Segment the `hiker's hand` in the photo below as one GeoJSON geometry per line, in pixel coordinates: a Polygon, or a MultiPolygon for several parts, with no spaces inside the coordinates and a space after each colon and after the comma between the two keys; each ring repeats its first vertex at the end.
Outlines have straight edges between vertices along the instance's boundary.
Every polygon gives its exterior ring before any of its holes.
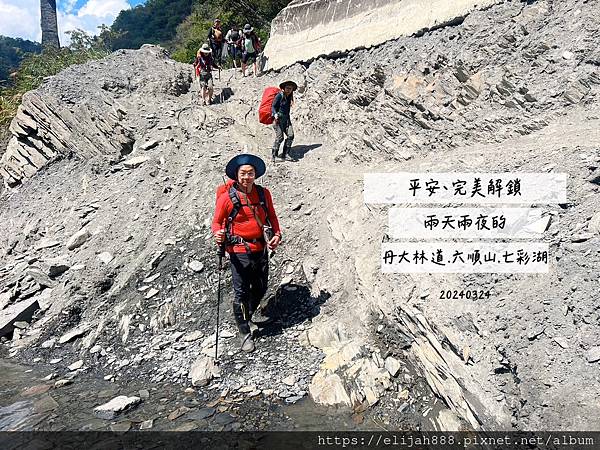
{"type": "Polygon", "coordinates": [[[267,244],[268,248],[271,250],[275,250],[280,243],[281,241],[281,236],[279,235],[275,235],[267,244]]]}
{"type": "Polygon", "coordinates": [[[225,242],[225,230],[219,230],[214,234],[215,236],[216,242],[219,246],[220,245],[225,242]]]}

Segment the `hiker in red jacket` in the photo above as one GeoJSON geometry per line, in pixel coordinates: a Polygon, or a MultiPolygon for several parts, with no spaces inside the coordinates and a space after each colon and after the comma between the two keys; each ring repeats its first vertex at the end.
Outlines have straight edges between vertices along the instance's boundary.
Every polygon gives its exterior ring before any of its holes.
{"type": "MultiPolygon", "coordinates": [[[[268,284],[268,251],[276,248],[281,243],[281,232],[269,190],[255,184],[255,180],[265,173],[266,167],[262,159],[254,155],[240,154],[229,161],[226,167],[226,175],[235,182],[231,187],[219,195],[211,228],[218,245],[226,245],[225,249],[229,256],[234,290],[233,313],[239,330],[242,350],[250,353],[255,348],[250,327],[251,322],[258,324],[258,319],[251,320],[267,290],[268,284]]],[[[265,324],[268,319],[261,322],[265,324]]]]}

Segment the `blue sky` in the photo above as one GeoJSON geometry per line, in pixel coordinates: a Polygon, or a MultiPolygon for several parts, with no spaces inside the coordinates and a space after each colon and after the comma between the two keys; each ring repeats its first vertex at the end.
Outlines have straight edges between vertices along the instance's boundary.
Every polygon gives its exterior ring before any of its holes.
{"type": "MultiPolygon", "coordinates": [[[[74,3],[74,7],[75,11],[77,11],[83,6],[87,3],[87,0],[78,0],[74,3]]],[[[64,10],[66,4],[67,6],[70,2],[66,0],[58,0],[57,3],[57,8],[60,9],[64,10]]],[[[130,6],[134,7],[136,5],[145,3],[145,0],[129,0],[128,2],[130,6]]]]}
{"type": "MultiPolygon", "coordinates": [[[[118,14],[121,10],[130,8],[146,2],[143,0],[57,0],[58,27],[62,44],[68,44],[68,37],[64,32],[75,29],[81,29],[91,34],[96,34],[98,26],[102,24],[111,25],[118,14]]],[[[39,0],[0,0],[0,35],[39,41],[41,40],[39,0]]]]}

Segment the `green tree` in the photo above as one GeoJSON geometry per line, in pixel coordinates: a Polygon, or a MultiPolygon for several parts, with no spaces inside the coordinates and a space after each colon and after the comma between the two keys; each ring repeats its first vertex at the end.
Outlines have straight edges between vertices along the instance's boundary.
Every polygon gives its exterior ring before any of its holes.
{"type": "Polygon", "coordinates": [[[170,41],[175,35],[177,27],[191,12],[193,0],[148,0],[146,4],[127,10],[121,11],[110,28],[119,34],[112,43],[113,49],[124,48],[131,48],[136,49],[145,44],[160,44],[170,41]]]}
{"type": "Polygon", "coordinates": [[[207,41],[207,34],[215,18],[221,18],[224,32],[226,32],[235,24],[242,26],[248,22],[254,27],[264,45],[269,37],[271,21],[291,0],[147,0],[145,5],[121,12],[110,29],[120,35],[112,41],[112,49],[125,48],[139,48],[143,43],[159,44],[170,50],[174,59],[188,63],[192,61],[199,47],[207,41]]]}

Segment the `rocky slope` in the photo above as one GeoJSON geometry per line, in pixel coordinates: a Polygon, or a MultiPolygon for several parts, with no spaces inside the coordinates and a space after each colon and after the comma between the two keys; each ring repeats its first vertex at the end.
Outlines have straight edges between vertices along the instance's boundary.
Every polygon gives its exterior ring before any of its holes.
{"type": "Polygon", "coordinates": [[[57,374],[75,378],[84,372],[123,384],[132,379],[190,384],[206,395],[294,402],[308,394],[320,403],[353,406],[356,416],[369,406],[394,427],[516,429],[591,429],[599,419],[593,400],[600,394],[597,304],[600,225],[599,179],[600,146],[598,2],[539,2],[529,5],[510,1],[471,14],[459,25],[393,41],[337,59],[321,59],[254,79],[223,71],[217,83],[218,104],[208,108],[198,106],[196,86],[190,83],[191,68],[171,62],[161,49],[149,46],[64,71],[30,94],[13,126],[20,152],[50,149],[52,162],[37,174],[34,161],[20,175],[3,164],[5,180],[14,185],[24,176],[32,178],[3,194],[0,227],[4,257],[0,274],[1,308],[21,323],[6,326],[8,356],[55,365],[57,374]],[[369,171],[492,171],[567,172],[569,177],[568,204],[541,206],[553,218],[544,240],[549,243],[553,260],[549,275],[383,275],[378,254],[387,230],[387,208],[362,203],[362,176],[369,171]],[[217,281],[215,253],[209,229],[216,187],[228,158],[244,149],[269,157],[272,131],[256,122],[257,103],[263,88],[290,76],[301,84],[293,114],[297,137],[293,162],[270,164],[262,183],[272,189],[286,242],[272,259],[272,284],[268,306],[280,319],[275,327],[263,331],[255,355],[238,354],[228,307],[231,286],[225,279],[220,366],[211,370],[217,281]],[[492,298],[480,300],[440,300],[440,289],[491,289],[492,298]]]}

